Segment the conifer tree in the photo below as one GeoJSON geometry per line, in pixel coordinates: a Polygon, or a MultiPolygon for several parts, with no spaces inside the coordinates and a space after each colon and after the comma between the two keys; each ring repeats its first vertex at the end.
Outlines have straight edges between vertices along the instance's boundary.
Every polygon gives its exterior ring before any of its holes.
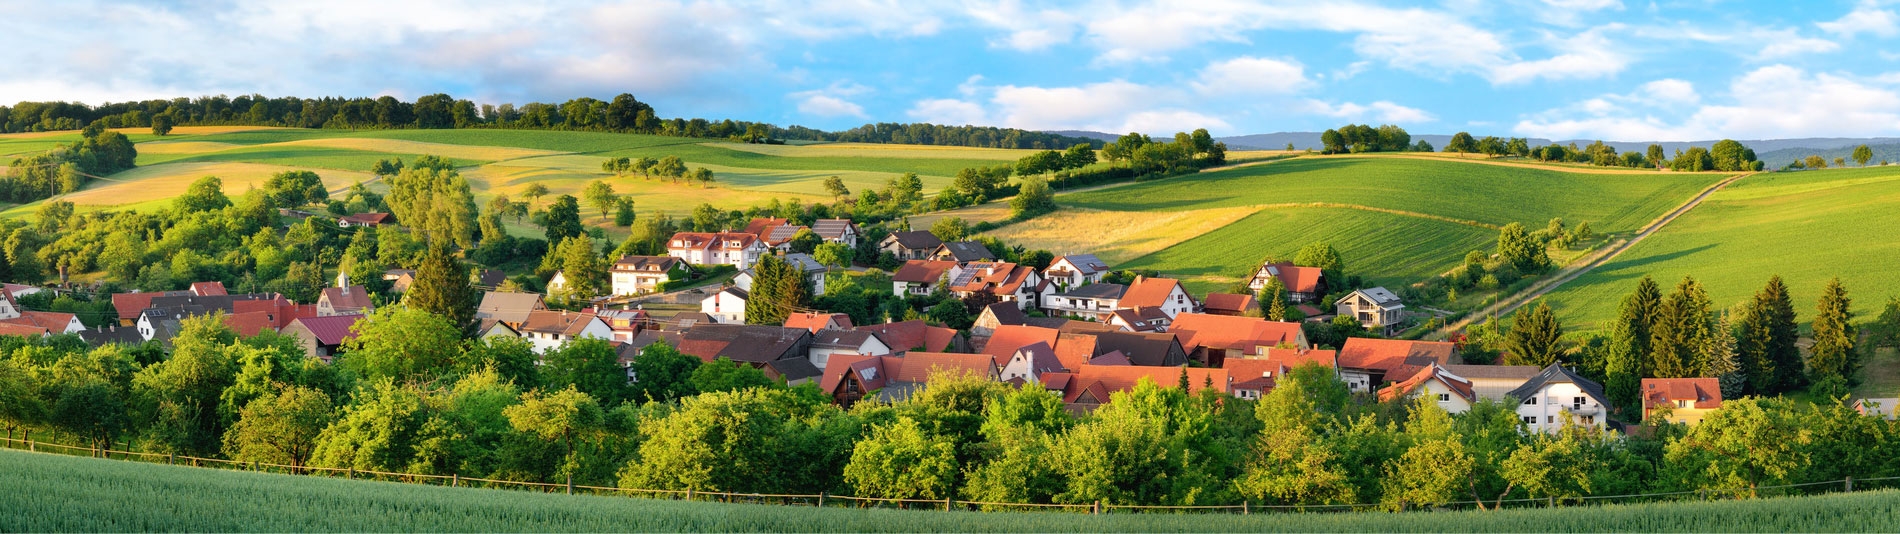
{"type": "Polygon", "coordinates": [[[1673,293],[1663,300],[1652,329],[1651,342],[1651,373],[1657,378],[1685,378],[1698,376],[1700,359],[1698,353],[1710,329],[1710,301],[1701,285],[1690,277],[1685,277],[1673,293]]]}
{"type": "Polygon", "coordinates": [[[1560,347],[1562,329],[1553,312],[1545,302],[1540,301],[1536,308],[1518,313],[1506,340],[1506,346],[1510,353],[1506,362],[1512,365],[1530,365],[1540,367],[1545,367],[1557,362],[1561,352],[1560,347]]]}
{"type": "Polygon", "coordinates": [[[1632,325],[1625,322],[1618,322],[1613,328],[1606,357],[1606,392],[1612,404],[1628,417],[1641,414],[1638,403],[1640,399],[1640,381],[1643,377],[1643,361],[1647,358],[1637,347],[1640,338],[1632,332],[1632,325]]]}
{"type": "Polygon", "coordinates": [[[439,243],[431,246],[417,270],[416,278],[404,296],[404,303],[411,307],[445,319],[465,336],[473,335],[477,325],[474,314],[479,301],[479,294],[472,284],[469,268],[449,252],[445,244],[439,243]]]}
{"type": "Polygon", "coordinates": [[[786,263],[776,256],[766,255],[752,266],[752,276],[753,280],[746,304],[745,315],[745,323],[759,325],[779,325],[783,323],[785,316],[779,313],[775,306],[780,285],[779,280],[786,269],[786,263]]]}
{"type": "Polygon", "coordinates": [[[1766,285],[1747,306],[1747,313],[1740,319],[1738,345],[1743,372],[1748,378],[1748,393],[1759,395],[1770,395],[1790,390],[1800,385],[1802,365],[1796,343],[1798,333],[1795,314],[1785,285],[1778,275],[1772,277],[1766,285]]]}
{"type": "Polygon", "coordinates": [[[1284,283],[1280,281],[1278,277],[1270,277],[1266,285],[1257,297],[1265,317],[1272,321],[1284,321],[1286,314],[1284,283]]]}
{"type": "Polygon", "coordinates": [[[1652,278],[1646,276],[1639,281],[1635,291],[1624,299],[1620,313],[1619,324],[1627,327],[1630,351],[1637,358],[1633,370],[1638,379],[1652,376],[1649,364],[1652,331],[1661,305],[1662,295],[1659,286],[1652,278]]]}
{"type": "Polygon", "coordinates": [[[1723,398],[1729,399],[1742,397],[1747,378],[1741,373],[1735,335],[1731,317],[1725,313],[1715,324],[1700,349],[1702,377],[1718,378],[1723,398]]]}
{"type": "Polygon", "coordinates": [[[1807,366],[1810,379],[1815,381],[1837,377],[1844,381],[1854,376],[1857,366],[1855,355],[1856,332],[1852,321],[1851,302],[1838,278],[1833,278],[1823,291],[1817,307],[1817,314],[1812,324],[1814,344],[1811,349],[1807,366]]]}

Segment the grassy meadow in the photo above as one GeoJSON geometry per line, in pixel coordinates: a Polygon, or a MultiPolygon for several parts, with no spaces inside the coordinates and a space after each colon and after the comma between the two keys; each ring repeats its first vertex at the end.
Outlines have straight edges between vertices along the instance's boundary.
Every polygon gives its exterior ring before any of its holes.
{"type": "Polygon", "coordinates": [[[1561,287],[1546,297],[1568,330],[1600,329],[1614,316],[1621,298],[1634,289],[1637,280],[1646,274],[1655,278],[1667,291],[1685,276],[1695,276],[1707,289],[1716,306],[1724,308],[1747,299],[1777,273],[1788,283],[1798,316],[1804,324],[1812,318],[1820,292],[1829,279],[1839,275],[1853,300],[1855,312],[1863,319],[1877,313],[1889,296],[1900,296],[1900,271],[1893,267],[1900,254],[1900,243],[1893,229],[1900,227],[1900,167],[1762,173],[1742,179],[1712,195],[1708,200],[1610,262],[1561,287]]]}
{"type": "Polygon", "coordinates": [[[0,450],[0,483],[11,490],[0,493],[0,531],[289,531],[308,532],[365,531],[598,532],[602,531],[737,532],[1092,532],[1115,531],[1225,532],[1353,532],[1382,531],[1551,532],[1763,532],[1888,531],[1900,520],[1900,495],[1891,490],[1855,494],[1734,501],[1660,503],[1493,511],[1383,513],[1127,514],[941,512],[693,502],[432,486],[203,469],[0,450]]]}

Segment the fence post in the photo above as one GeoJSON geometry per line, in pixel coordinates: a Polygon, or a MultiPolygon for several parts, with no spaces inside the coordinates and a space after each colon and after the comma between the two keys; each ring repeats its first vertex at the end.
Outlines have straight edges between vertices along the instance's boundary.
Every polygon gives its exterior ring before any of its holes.
{"type": "Polygon", "coordinates": [[[1102,511],[1102,505],[1100,500],[1096,500],[1093,505],[1091,512],[1092,515],[1100,515],[1102,511]]]}
{"type": "Polygon", "coordinates": [[[686,500],[690,501],[694,500],[694,490],[690,488],[686,492],[686,500]]]}
{"type": "Polygon", "coordinates": [[[1243,511],[1243,515],[1250,515],[1250,501],[1243,501],[1242,509],[1243,511]]]}
{"type": "Polygon", "coordinates": [[[175,465],[175,452],[167,452],[167,465],[175,465]]]}
{"type": "Polygon", "coordinates": [[[353,466],[349,466],[346,476],[346,479],[354,479],[355,470],[353,466]]]}
{"type": "Polygon", "coordinates": [[[1851,476],[1849,476],[1844,479],[1845,489],[1846,492],[1853,492],[1853,481],[1851,476]]]}
{"type": "Polygon", "coordinates": [[[29,446],[29,452],[37,452],[36,443],[31,440],[31,430],[26,430],[24,433],[24,439],[29,446]]]}
{"type": "Polygon", "coordinates": [[[459,473],[452,473],[452,487],[459,487],[459,473]]]}
{"type": "Polygon", "coordinates": [[[817,502],[817,506],[821,508],[825,506],[825,502],[828,492],[821,492],[818,496],[817,502]]]}
{"type": "Polygon", "coordinates": [[[944,511],[949,512],[952,507],[953,499],[948,497],[944,501],[944,511]]]}
{"type": "Polygon", "coordinates": [[[1548,507],[1554,508],[1556,506],[1555,501],[1554,495],[1548,497],[1548,507]]]}

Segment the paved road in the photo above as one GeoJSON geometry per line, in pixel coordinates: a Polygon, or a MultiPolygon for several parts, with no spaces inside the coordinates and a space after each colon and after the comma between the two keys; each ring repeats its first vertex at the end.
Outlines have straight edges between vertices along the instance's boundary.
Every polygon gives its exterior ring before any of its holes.
{"type": "Polygon", "coordinates": [[[1596,268],[1610,261],[1698,205],[1715,192],[1735,181],[1754,174],[1750,173],[1728,178],[1709,187],[1674,210],[1653,221],[1633,236],[1611,246],[1604,250],[1582,259],[1577,263],[1553,276],[1540,281],[1524,291],[1510,296],[1483,309],[1472,312],[1465,317],[1425,336],[1430,339],[1444,339],[1468,325],[1475,319],[1505,315],[1596,268]]]}

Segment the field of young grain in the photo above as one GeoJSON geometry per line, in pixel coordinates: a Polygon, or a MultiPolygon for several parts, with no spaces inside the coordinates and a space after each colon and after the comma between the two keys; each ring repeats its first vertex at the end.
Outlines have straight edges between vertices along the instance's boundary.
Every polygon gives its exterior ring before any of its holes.
{"type": "Polygon", "coordinates": [[[1266,208],[1237,221],[1120,265],[1127,268],[1154,269],[1182,280],[1192,292],[1224,291],[1249,274],[1266,255],[1291,260],[1301,247],[1318,242],[1328,243],[1341,253],[1347,271],[1365,276],[1374,283],[1397,287],[1434,276],[1458,264],[1466,251],[1488,249],[1496,240],[1496,232],[1487,228],[1381,212],[1342,208],[1266,208]]]}
{"type": "Polygon", "coordinates": [[[1414,158],[1363,157],[1357,158],[1304,158],[1077,193],[1059,197],[1059,204],[1115,211],[1173,211],[1231,206],[1319,202],[1349,204],[1413,212],[1501,226],[1515,221],[1538,227],[1553,217],[1563,217],[1569,222],[1588,221],[1600,233],[1628,231],[1639,227],[1693,196],[1696,192],[1723,177],[1712,174],[1592,174],[1414,158]]]}
{"type": "Polygon", "coordinates": [[[1619,300],[1635,287],[1637,279],[1649,274],[1667,289],[1687,274],[1701,280],[1719,309],[1744,300],[1760,289],[1771,275],[1780,274],[1787,283],[1802,323],[1812,318],[1819,293],[1830,277],[1841,276],[1858,314],[1876,313],[1889,296],[1900,296],[1900,271],[1893,267],[1900,250],[1894,229],[1900,226],[1900,168],[1879,168],[1767,173],[1747,177],[1712,195],[1710,199],[1610,262],[1561,287],[1547,297],[1568,330],[1596,329],[1615,316],[1619,300]]]}
{"type": "Polygon", "coordinates": [[[373,531],[594,532],[606,531],[731,532],[1092,532],[1115,531],[1223,532],[1356,532],[1381,531],[1558,532],[1754,532],[1887,531],[1900,522],[1900,494],[1890,490],[1853,494],[1737,501],[1662,503],[1492,511],[1382,513],[1127,514],[941,512],[669,501],[602,496],[573,496],[516,491],[442,487],[191,468],[0,450],[0,511],[0,531],[296,531],[300,532],[373,531]]]}

